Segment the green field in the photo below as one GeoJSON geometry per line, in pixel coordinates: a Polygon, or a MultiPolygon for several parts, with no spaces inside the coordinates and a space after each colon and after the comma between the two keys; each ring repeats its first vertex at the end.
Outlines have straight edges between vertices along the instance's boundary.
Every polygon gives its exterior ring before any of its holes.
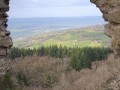
{"type": "Polygon", "coordinates": [[[40,34],[33,36],[27,38],[19,39],[14,40],[14,45],[15,47],[24,48],[37,48],[41,46],[48,46],[55,45],[55,44],[59,46],[62,45],[62,46],[73,47],[95,47],[106,46],[110,46],[110,38],[108,38],[108,37],[104,35],[104,30],[103,26],[92,26],[90,27],[80,28],[68,30],[52,31],[52,32],[40,34]]]}

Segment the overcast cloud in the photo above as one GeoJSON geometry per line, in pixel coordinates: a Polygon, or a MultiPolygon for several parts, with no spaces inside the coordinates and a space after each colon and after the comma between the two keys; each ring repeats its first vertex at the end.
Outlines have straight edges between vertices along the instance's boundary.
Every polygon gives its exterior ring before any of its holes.
{"type": "Polygon", "coordinates": [[[96,6],[90,3],[90,0],[11,0],[10,5],[10,9],[9,14],[10,18],[23,18],[40,17],[72,17],[89,16],[101,16],[101,12],[96,7],[96,6]]]}

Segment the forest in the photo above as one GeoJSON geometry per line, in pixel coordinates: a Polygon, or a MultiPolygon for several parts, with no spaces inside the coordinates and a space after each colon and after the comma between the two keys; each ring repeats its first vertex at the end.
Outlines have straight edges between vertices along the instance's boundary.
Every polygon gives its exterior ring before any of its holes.
{"type": "Polygon", "coordinates": [[[61,46],[53,45],[49,47],[45,47],[43,46],[37,49],[33,48],[35,49],[29,49],[31,48],[27,49],[21,48],[22,49],[14,47],[13,47],[11,51],[10,57],[13,61],[14,60],[17,58],[24,58],[24,57],[36,55],[41,57],[46,56],[50,57],[63,59],[64,58],[69,58],[70,60],[70,66],[74,69],[78,71],[79,71],[84,68],[91,68],[91,63],[95,61],[105,60],[106,59],[108,55],[112,53],[112,50],[108,47],[81,47],[83,48],[78,47],[74,47],[72,48],[64,46],[65,47],[61,46]]]}

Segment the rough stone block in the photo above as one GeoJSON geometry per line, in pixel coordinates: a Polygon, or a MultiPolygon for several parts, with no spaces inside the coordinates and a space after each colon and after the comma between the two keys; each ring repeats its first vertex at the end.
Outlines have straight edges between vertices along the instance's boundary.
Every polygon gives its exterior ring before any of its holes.
{"type": "Polygon", "coordinates": [[[7,55],[6,49],[4,48],[0,48],[0,56],[4,56],[7,55]]]}
{"type": "Polygon", "coordinates": [[[120,24],[120,8],[118,9],[114,9],[114,10],[109,12],[108,15],[108,21],[118,23],[120,24]]]}
{"type": "Polygon", "coordinates": [[[9,11],[9,0],[0,0],[0,77],[6,74],[4,73],[10,69],[10,66],[9,61],[8,57],[7,57],[10,52],[10,48],[12,45],[13,44],[12,41],[11,37],[9,37],[10,34],[11,33],[6,30],[7,28],[7,18],[8,16],[6,12],[9,11]]]}
{"type": "Polygon", "coordinates": [[[7,18],[8,17],[7,13],[0,13],[0,18],[7,18]]]}

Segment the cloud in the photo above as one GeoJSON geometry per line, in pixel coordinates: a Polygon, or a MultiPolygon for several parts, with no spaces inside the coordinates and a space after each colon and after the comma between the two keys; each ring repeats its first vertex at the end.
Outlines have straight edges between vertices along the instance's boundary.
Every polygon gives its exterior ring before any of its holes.
{"type": "Polygon", "coordinates": [[[66,7],[68,8],[64,7],[60,7],[54,8],[53,7],[49,8],[28,8],[24,9],[24,11],[20,9],[18,11],[15,9],[11,11],[10,12],[10,17],[20,18],[24,18],[37,17],[74,17],[89,16],[101,16],[101,15],[100,11],[96,8],[92,7],[86,7],[82,6],[84,7],[66,7]],[[14,13],[15,12],[17,13],[14,13]]]}
{"type": "Polygon", "coordinates": [[[90,0],[11,0],[10,6],[11,8],[10,7],[10,11],[9,13],[10,17],[22,18],[33,17],[67,17],[78,16],[76,17],[81,16],[100,16],[101,14],[99,10],[91,3],[90,4],[90,0]]]}
{"type": "Polygon", "coordinates": [[[33,2],[38,2],[40,0],[30,0],[33,2]]]}
{"type": "Polygon", "coordinates": [[[32,8],[39,7],[66,7],[70,6],[68,7],[73,6],[86,6],[91,4],[90,1],[91,0],[11,0],[11,7],[14,6],[20,8],[22,4],[22,7],[27,8],[25,7],[29,8],[34,7],[32,8]],[[36,3],[32,4],[34,3],[32,2],[38,2],[36,3]]]}

